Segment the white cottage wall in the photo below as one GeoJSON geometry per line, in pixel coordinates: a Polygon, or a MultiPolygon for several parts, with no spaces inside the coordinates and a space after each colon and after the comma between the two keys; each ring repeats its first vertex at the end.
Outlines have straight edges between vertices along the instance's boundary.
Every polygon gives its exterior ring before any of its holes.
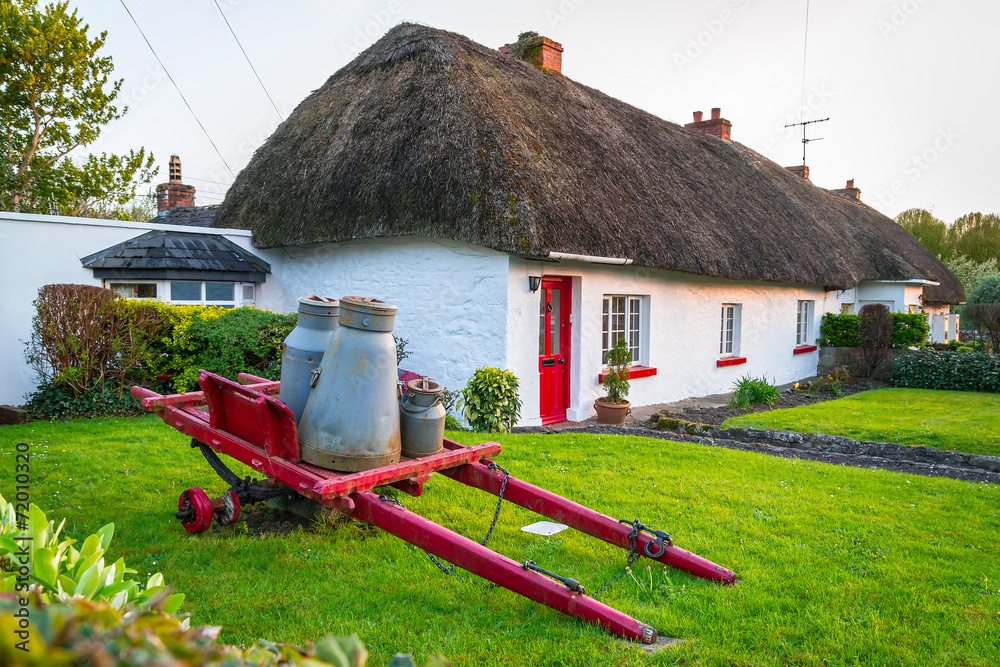
{"type": "Polygon", "coordinates": [[[30,336],[31,322],[34,312],[32,304],[41,286],[62,283],[102,285],[102,280],[93,278],[93,271],[82,266],[81,258],[152,230],[220,234],[271,262],[270,257],[250,247],[250,231],[210,229],[148,223],[0,212],[0,280],[4,286],[0,298],[0,404],[21,405],[25,395],[35,389],[38,380],[24,360],[24,343],[30,336]]]}
{"type": "Polygon", "coordinates": [[[322,294],[338,298],[348,295],[377,297],[399,306],[393,333],[409,342],[405,350],[412,355],[400,364],[403,368],[428,375],[453,391],[463,388],[477,367],[485,366],[506,367],[506,353],[508,256],[501,253],[452,241],[409,237],[361,240],[344,243],[282,248],[286,258],[275,271],[274,284],[284,286],[281,293],[271,289],[262,305],[272,309],[294,311],[299,295],[322,294]]]}
{"type": "Polygon", "coordinates": [[[642,363],[657,368],[657,375],[633,379],[629,399],[633,404],[642,405],[728,392],[740,376],[764,376],[780,385],[816,374],[818,353],[794,354],[798,300],[815,301],[809,340],[815,340],[826,301],[823,289],[763,283],[748,284],[629,266],[614,266],[576,262],[532,262],[512,257],[508,286],[509,320],[507,327],[508,366],[522,379],[523,394],[522,425],[540,424],[537,355],[539,294],[528,290],[528,275],[571,276],[574,280],[570,410],[567,419],[578,421],[594,415],[593,401],[603,394],[597,378],[601,371],[603,295],[618,294],[644,297],[644,323],[640,355],[642,363]],[[741,304],[740,356],[748,358],[745,364],[718,368],[722,303],[741,304]]]}

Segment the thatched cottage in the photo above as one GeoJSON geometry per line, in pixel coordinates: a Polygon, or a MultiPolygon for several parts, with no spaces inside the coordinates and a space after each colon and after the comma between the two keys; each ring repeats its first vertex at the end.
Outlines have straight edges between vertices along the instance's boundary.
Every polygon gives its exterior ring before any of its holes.
{"type": "Polygon", "coordinates": [[[947,268],[893,221],[860,202],[853,187],[831,193],[730,139],[731,125],[718,111],[680,127],[560,75],[561,46],[541,37],[530,47],[533,64],[449,32],[402,23],[347,65],[301,103],[241,172],[215,216],[214,226],[252,230],[253,244],[272,265],[271,286],[281,285],[280,307],[293,308],[297,296],[308,293],[377,295],[401,306],[396,329],[414,355],[406,364],[460,389],[477,366],[509,367],[521,380],[523,425],[590,417],[609,344],[625,337],[635,362],[630,400],[644,404],[727,391],[741,375],[765,376],[780,383],[811,376],[817,369],[816,337],[821,314],[880,300],[899,312],[962,302],[963,288],[947,268]]]}

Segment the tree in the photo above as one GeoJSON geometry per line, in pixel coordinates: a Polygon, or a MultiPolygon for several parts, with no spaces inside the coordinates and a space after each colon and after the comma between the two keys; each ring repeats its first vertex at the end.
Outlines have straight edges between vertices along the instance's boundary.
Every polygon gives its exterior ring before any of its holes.
{"type": "Polygon", "coordinates": [[[952,252],[948,237],[948,227],[944,222],[936,218],[929,211],[914,208],[902,212],[894,220],[912,235],[931,252],[942,260],[951,256],[952,252]]]}
{"type": "Polygon", "coordinates": [[[133,198],[137,187],[150,181],[155,174],[153,155],[141,148],[126,155],[91,155],[75,164],[68,156],[73,150],[93,144],[106,124],[121,117],[128,110],[114,105],[123,80],[108,81],[113,70],[112,57],[99,55],[108,33],[104,32],[92,39],[87,35],[89,28],[64,1],[39,7],[35,0],[4,0],[0,5],[0,109],[2,160],[0,183],[3,189],[2,207],[17,211],[81,215],[98,205],[123,205],[133,198]]]}
{"type": "Polygon", "coordinates": [[[988,275],[980,279],[968,294],[965,315],[973,324],[980,336],[984,336],[988,338],[993,353],[1000,353],[1000,275],[988,275]]]}
{"type": "Polygon", "coordinates": [[[964,255],[979,262],[1000,258],[1000,216],[993,214],[984,214],[977,212],[961,216],[949,228],[949,240],[956,254],[964,255]]]}
{"type": "Polygon", "coordinates": [[[965,289],[966,295],[970,294],[981,278],[991,275],[1000,274],[1000,268],[996,257],[983,262],[977,262],[963,255],[957,255],[943,261],[947,267],[960,281],[965,289]]]}

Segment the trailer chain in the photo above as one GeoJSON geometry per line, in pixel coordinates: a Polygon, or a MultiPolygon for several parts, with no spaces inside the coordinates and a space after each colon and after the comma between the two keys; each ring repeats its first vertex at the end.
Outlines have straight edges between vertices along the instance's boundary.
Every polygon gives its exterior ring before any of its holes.
{"type": "Polygon", "coordinates": [[[651,529],[643,524],[636,518],[633,522],[620,518],[619,523],[631,525],[632,529],[628,536],[630,547],[626,564],[622,571],[604,583],[594,595],[595,599],[606,589],[627,574],[635,561],[639,558],[638,541],[639,534],[644,531],[657,537],[656,541],[646,543],[642,551],[649,557],[653,559],[662,556],[668,546],[674,546],[670,537],[665,531],[651,529]],[[656,552],[650,549],[652,544],[656,544],[656,552]]]}
{"type": "Polygon", "coordinates": [[[492,471],[498,471],[504,474],[493,519],[484,539],[482,540],[481,545],[485,547],[491,536],[498,520],[507,484],[510,474],[507,470],[490,460],[486,467],[492,471]]]}
{"type": "MultiPolygon", "coordinates": [[[[452,566],[446,566],[432,554],[428,551],[424,550],[425,553],[436,567],[442,572],[447,575],[458,577],[457,573],[454,572],[452,566]]],[[[397,498],[386,494],[380,494],[378,497],[380,501],[395,505],[404,510],[408,510],[397,498]]]]}
{"type": "Polygon", "coordinates": [[[547,570],[536,565],[533,560],[526,560],[522,566],[523,569],[537,572],[566,585],[570,590],[585,595],[586,593],[585,588],[581,583],[574,579],[567,577],[563,577],[553,572],[547,570]]]}

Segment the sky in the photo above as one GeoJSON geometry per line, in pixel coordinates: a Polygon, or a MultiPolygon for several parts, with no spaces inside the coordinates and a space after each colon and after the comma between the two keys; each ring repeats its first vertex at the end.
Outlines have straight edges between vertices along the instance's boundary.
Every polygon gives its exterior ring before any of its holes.
{"type": "Polygon", "coordinates": [[[216,204],[255,151],[309,93],[400,21],[412,21],[455,32],[492,48],[514,41],[521,32],[533,30],[563,44],[563,75],[672,122],[688,123],[694,111],[718,107],[732,124],[732,138],[784,166],[802,164],[802,127],[786,128],[786,124],[830,118],[807,126],[807,162],[814,185],[841,189],[852,178],[864,202],[891,217],[911,207],[926,208],[948,223],[971,211],[1000,213],[997,161],[1000,137],[987,129],[1000,100],[1000,52],[993,33],[1000,22],[1000,3],[988,0],[711,0],[697,2],[621,0],[196,0],[70,0],[93,32],[108,31],[104,52],[114,58],[116,78],[124,78],[119,99],[128,113],[107,127],[98,142],[76,153],[125,152],[141,146],[152,151],[161,170],[152,185],[166,181],[169,155],[180,155],[184,181],[197,187],[197,205],[216,204]],[[161,60],[162,68],[126,11],[126,5],[161,60]]]}

